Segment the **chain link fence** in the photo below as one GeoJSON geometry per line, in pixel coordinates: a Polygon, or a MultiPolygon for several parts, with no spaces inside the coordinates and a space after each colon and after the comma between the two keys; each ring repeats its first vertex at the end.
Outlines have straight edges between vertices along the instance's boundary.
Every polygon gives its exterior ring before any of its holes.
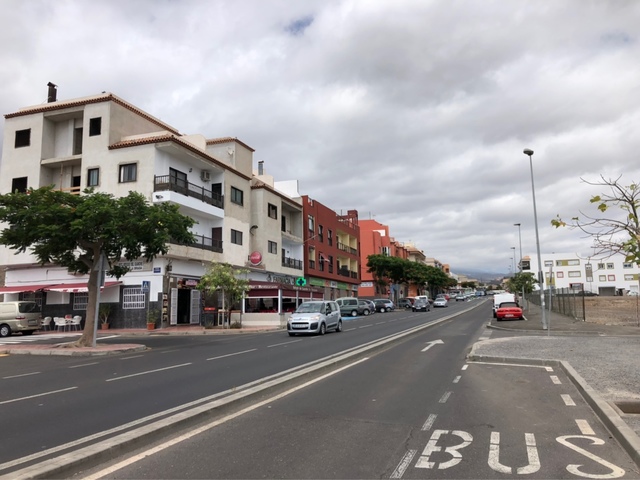
{"type": "MultiPolygon", "coordinates": [[[[544,290],[545,300],[545,309],[568,316],[575,319],[586,320],[585,309],[585,298],[583,290],[578,290],[566,288],[560,289],[544,290]]],[[[539,307],[540,303],[540,292],[534,292],[530,294],[525,294],[525,299],[529,302],[539,307]]]]}

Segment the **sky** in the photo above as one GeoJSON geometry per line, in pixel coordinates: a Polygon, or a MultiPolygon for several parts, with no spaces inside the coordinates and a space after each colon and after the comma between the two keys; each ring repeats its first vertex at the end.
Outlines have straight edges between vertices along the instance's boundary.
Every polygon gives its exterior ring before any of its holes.
{"type": "Polygon", "coordinates": [[[621,184],[640,182],[640,54],[639,37],[640,2],[632,0],[158,0],[0,0],[0,114],[46,102],[48,81],[58,85],[58,101],[109,91],[186,134],[201,134],[208,138],[234,136],[255,149],[254,168],[263,160],[265,172],[279,181],[298,179],[300,192],[341,213],[356,208],[361,219],[373,219],[388,226],[395,241],[412,244],[458,273],[474,271],[510,274],[521,256],[536,254],[533,182],[541,253],[564,253],[586,257],[593,254],[593,240],[576,230],[552,227],[550,220],[594,213],[589,197],[609,190],[585,182],[619,178],[621,184]],[[535,151],[531,159],[522,152],[526,148],[535,151]]]}

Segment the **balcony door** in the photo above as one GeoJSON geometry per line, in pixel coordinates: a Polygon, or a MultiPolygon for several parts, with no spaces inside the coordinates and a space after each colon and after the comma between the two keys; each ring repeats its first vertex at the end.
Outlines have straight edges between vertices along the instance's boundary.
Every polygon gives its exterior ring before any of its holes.
{"type": "Polygon", "coordinates": [[[188,184],[187,179],[187,174],[176,169],[170,168],[170,183],[176,186],[176,191],[181,192],[186,192],[188,184]]]}

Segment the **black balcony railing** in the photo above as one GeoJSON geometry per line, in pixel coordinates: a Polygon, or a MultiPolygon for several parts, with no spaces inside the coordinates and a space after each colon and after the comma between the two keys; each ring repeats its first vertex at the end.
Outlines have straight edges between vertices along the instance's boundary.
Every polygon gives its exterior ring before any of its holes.
{"type": "Polygon", "coordinates": [[[154,183],[154,191],[173,191],[189,197],[196,198],[206,203],[220,208],[224,208],[224,195],[215,194],[201,186],[190,183],[168,175],[163,176],[155,176],[154,183]]]}
{"type": "Polygon", "coordinates": [[[282,259],[282,266],[295,269],[302,270],[303,266],[302,260],[295,259],[286,257],[285,257],[283,258],[282,259]]]}
{"type": "Polygon", "coordinates": [[[188,246],[192,247],[211,251],[219,253],[223,253],[223,241],[206,237],[199,235],[194,235],[194,243],[186,243],[177,241],[172,238],[171,243],[188,246]]]}
{"type": "Polygon", "coordinates": [[[337,245],[338,249],[342,251],[350,253],[354,255],[357,255],[357,249],[351,247],[347,245],[340,242],[338,242],[337,245]]]}
{"type": "Polygon", "coordinates": [[[309,260],[309,268],[311,269],[315,269],[316,267],[316,261],[314,260],[309,260]]]}

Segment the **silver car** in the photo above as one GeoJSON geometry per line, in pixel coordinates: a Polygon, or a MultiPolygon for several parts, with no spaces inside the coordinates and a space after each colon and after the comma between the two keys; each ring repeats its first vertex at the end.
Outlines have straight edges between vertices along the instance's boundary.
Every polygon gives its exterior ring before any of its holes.
{"type": "Polygon", "coordinates": [[[323,335],[329,330],[342,331],[342,321],[339,307],[336,301],[313,301],[303,302],[290,316],[287,321],[287,330],[289,335],[293,336],[297,334],[316,334],[323,335]]]}

